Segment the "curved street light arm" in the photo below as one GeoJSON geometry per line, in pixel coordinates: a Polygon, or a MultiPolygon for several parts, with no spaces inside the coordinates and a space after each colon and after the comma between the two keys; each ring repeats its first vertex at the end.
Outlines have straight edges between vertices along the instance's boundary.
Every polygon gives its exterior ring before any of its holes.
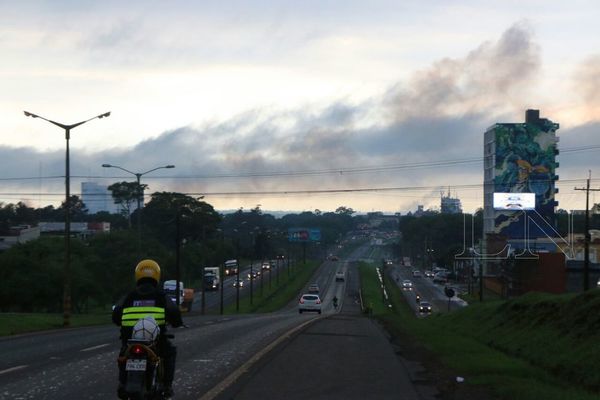
{"type": "Polygon", "coordinates": [[[122,170],[135,176],[139,175],[136,173],[119,166],[110,164],[102,164],[102,167],[109,168],[114,168],[122,170]]]}
{"type": "Polygon", "coordinates": [[[99,119],[104,118],[110,116],[111,112],[107,112],[93,117],[83,121],[73,124],[68,125],[64,124],[51,120],[39,115],[27,111],[23,111],[25,116],[35,118],[39,118],[60,127],[66,130],[72,129],[85,123],[97,118],[99,119]]]}
{"type": "MultiPolygon", "coordinates": [[[[159,169],[168,169],[175,168],[175,166],[173,165],[165,165],[167,166],[163,166],[157,167],[139,174],[141,176],[149,173],[159,169]]],[[[136,175],[138,175],[137,173],[136,175]]]]}

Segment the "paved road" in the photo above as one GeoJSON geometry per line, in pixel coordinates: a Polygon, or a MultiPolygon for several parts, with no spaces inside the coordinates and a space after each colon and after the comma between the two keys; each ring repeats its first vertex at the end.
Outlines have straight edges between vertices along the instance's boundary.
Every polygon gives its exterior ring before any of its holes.
{"type": "MultiPolygon", "coordinates": [[[[5,338],[0,339],[0,400],[31,399],[106,399],[115,398],[117,378],[116,356],[120,346],[117,327],[105,326],[53,331],[5,338]]],[[[178,348],[177,369],[175,383],[177,399],[197,399],[234,370],[284,334],[297,326],[317,317],[316,315],[299,315],[294,300],[280,312],[260,315],[226,316],[213,316],[185,315],[184,320],[191,328],[171,330],[175,335],[174,341],[178,348]]],[[[324,298],[328,299],[334,295],[328,289],[333,276],[328,263],[324,263],[315,279],[321,284],[324,298]]],[[[325,313],[334,311],[328,302],[324,308],[325,313]]]]}
{"type": "Polygon", "coordinates": [[[417,312],[416,294],[419,293],[421,297],[421,301],[426,301],[432,304],[434,312],[448,312],[448,310],[454,310],[459,309],[467,305],[463,300],[455,296],[448,301],[448,297],[445,295],[444,290],[445,285],[433,283],[432,278],[420,277],[413,277],[412,272],[413,268],[401,266],[395,266],[390,273],[393,278],[400,287],[403,280],[407,279],[412,281],[414,286],[412,290],[404,290],[403,292],[412,308],[417,312]]]}
{"type": "MultiPolygon", "coordinates": [[[[227,398],[233,393],[236,399],[265,398],[326,398],[330,399],[379,398],[418,398],[405,365],[395,354],[384,334],[375,323],[360,314],[357,273],[354,263],[340,262],[324,262],[310,282],[320,286],[324,303],[324,314],[298,314],[295,299],[278,313],[224,317],[187,315],[186,322],[191,328],[174,330],[178,354],[175,385],[176,399],[227,398]],[[338,269],[347,269],[346,282],[335,282],[334,275],[338,269]],[[341,313],[334,309],[330,301],[334,295],[343,300],[341,313]],[[220,392],[214,388],[226,388],[220,392]]],[[[0,400],[41,399],[114,399],[117,377],[116,358],[119,346],[117,327],[101,326],[25,335],[0,339],[0,400]]],[[[367,249],[359,248],[351,259],[363,257],[367,249]]]]}
{"type": "MultiPolygon", "coordinates": [[[[242,371],[231,379],[236,382],[213,396],[207,396],[202,400],[215,399],[220,400],[285,399],[289,400],[302,399],[404,399],[408,400],[434,398],[417,390],[413,383],[417,373],[408,369],[408,364],[396,354],[384,332],[372,321],[361,314],[358,275],[355,263],[341,263],[340,268],[346,269],[346,282],[335,283],[337,296],[343,300],[340,312],[317,319],[271,351],[261,362],[242,371]]],[[[361,247],[353,255],[354,259],[362,259],[367,249],[361,247]]],[[[429,389],[428,394],[436,392],[429,389]]]]}

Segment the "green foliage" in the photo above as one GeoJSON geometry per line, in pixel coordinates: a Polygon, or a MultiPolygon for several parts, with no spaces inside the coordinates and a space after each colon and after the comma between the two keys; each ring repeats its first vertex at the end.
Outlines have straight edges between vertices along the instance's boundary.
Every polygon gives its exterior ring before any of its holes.
{"type": "MultiPolygon", "coordinates": [[[[402,255],[411,257],[414,261],[423,259],[423,265],[417,266],[427,266],[431,262],[435,262],[440,266],[448,266],[453,264],[454,256],[461,253],[465,235],[470,241],[472,216],[468,215],[464,224],[464,214],[432,214],[419,217],[409,216],[402,217],[400,221],[400,229],[402,233],[402,255]],[[433,249],[434,253],[426,253],[426,249],[433,249]]],[[[474,215],[475,228],[475,241],[481,237],[482,213],[478,212],[474,215]]]]}
{"type": "Polygon", "coordinates": [[[145,184],[140,184],[137,182],[131,182],[123,181],[121,182],[117,182],[109,186],[108,189],[111,193],[115,203],[120,205],[124,214],[128,219],[130,228],[131,226],[131,213],[133,204],[138,202],[143,194],[144,190],[149,186],[145,184]]]}
{"type": "MultiPolygon", "coordinates": [[[[321,227],[322,243],[307,243],[307,258],[315,257],[324,258],[326,248],[339,242],[340,238],[355,226],[362,217],[353,217],[350,209],[343,208],[336,212],[291,214],[279,219],[264,213],[257,207],[248,212],[240,211],[222,218],[210,204],[180,193],[156,192],[143,210],[143,220],[141,255],[138,249],[137,230],[129,229],[126,217],[118,214],[100,213],[87,216],[83,202],[76,196],[71,197],[74,213],[80,221],[111,222],[111,233],[99,234],[83,239],[72,237],[71,242],[70,272],[72,308],[75,313],[84,313],[99,309],[107,309],[134,286],[133,268],[141,258],[154,258],[161,266],[163,280],[176,278],[176,236],[179,226],[181,279],[189,286],[201,285],[201,267],[218,265],[228,258],[245,258],[249,260],[275,259],[277,255],[283,254],[294,259],[302,259],[303,245],[287,243],[287,231],[289,227],[321,227]]],[[[65,237],[45,237],[16,246],[0,254],[0,310],[7,312],[58,312],[62,311],[65,267],[65,237]]],[[[41,221],[64,221],[64,207],[55,208],[50,206],[35,210],[22,203],[0,206],[0,228],[41,221]]],[[[129,184],[129,194],[122,195],[136,201],[137,191],[129,184]]]]}
{"type": "MultiPolygon", "coordinates": [[[[58,238],[43,238],[39,240],[17,245],[0,255],[0,307],[2,311],[22,311],[26,312],[41,311],[56,312],[62,308],[64,252],[64,242],[58,238]]],[[[75,244],[74,249],[75,254],[79,249],[75,244]]]]}
{"type": "MultiPolygon", "coordinates": [[[[240,292],[240,313],[255,313],[272,312],[280,309],[292,301],[297,298],[299,292],[309,281],[321,263],[314,261],[309,261],[304,265],[300,263],[296,263],[290,268],[291,273],[288,275],[287,270],[287,266],[283,265],[279,267],[279,286],[276,282],[276,271],[272,269],[271,285],[271,289],[268,289],[268,273],[263,274],[263,295],[260,294],[260,278],[254,282],[253,304],[250,304],[249,291],[249,283],[245,283],[246,287],[240,292]]],[[[226,314],[232,314],[236,313],[236,303],[230,305],[224,310],[226,314]]]]}
{"type": "MultiPolygon", "coordinates": [[[[63,315],[59,314],[45,313],[41,314],[19,313],[0,313],[0,336],[4,336],[37,331],[61,328],[63,325],[63,315]]],[[[102,313],[72,315],[70,322],[73,327],[107,324],[111,323],[110,312],[102,313]]]]}
{"type": "MultiPolygon", "coordinates": [[[[427,318],[417,319],[407,303],[400,289],[395,285],[387,285],[393,307],[389,309],[375,306],[374,316],[382,321],[392,331],[402,331],[416,338],[435,354],[445,364],[458,374],[465,376],[468,383],[488,386],[501,399],[574,399],[589,400],[597,398],[600,387],[600,373],[596,365],[600,352],[597,342],[600,338],[599,325],[600,289],[577,295],[564,295],[560,296],[532,293],[514,300],[479,303],[449,314],[435,314],[427,318]]],[[[375,282],[376,278],[373,268],[360,267],[361,281],[375,282]]],[[[366,302],[381,303],[381,295],[367,289],[362,292],[366,302]]]]}
{"type": "Polygon", "coordinates": [[[152,194],[152,198],[143,211],[143,222],[165,246],[174,247],[177,230],[177,224],[179,222],[180,236],[187,240],[198,241],[207,239],[214,235],[221,217],[210,204],[180,193],[170,192],[157,192],[152,194]]]}

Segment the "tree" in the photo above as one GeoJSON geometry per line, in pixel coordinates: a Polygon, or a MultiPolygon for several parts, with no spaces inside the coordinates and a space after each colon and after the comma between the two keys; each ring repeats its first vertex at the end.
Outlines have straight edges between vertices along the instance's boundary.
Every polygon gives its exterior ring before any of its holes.
{"type": "Polygon", "coordinates": [[[351,208],[343,206],[339,206],[334,212],[338,214],[351,216],[356,212],[351,208]]]}
{"type": "Polygon", "coordinates": [[[16,220],[18,224],[34,225],[37,223],[37,219],[35,209],[29,207],[23,202],[18,202],[16,206],[15,211],[16,220]]]}
{"type": "Polygon", "coordinates": [[[175,225],[177,214],[181,219],[181,237],[190,240],[203,240],[213,235],[216,230],[221,218],[211,205],[205,202],[181,193],[171,192],[157,192],[152,194],[151,199],[143,210],[144,223],[150,227],[161,240],[165,244],[170,247],[174,244],[176,225],[175,225]]]}
{"type": "MultiPolygon", "coordinates": [[[[84,221],[87,215],[88,211],[86,206],[78,195],[74,195],[69,196],[71,219],[74,220],[84,221]]],[[[58,210],[62,220],[64,216],[66,205],[64,200],[58,210]]]]}
{"type": "Polygon", "coordinates": [[[132,207],[142,195],[144,190],[149,187],[145,184],[139,184],[136,182],[128,182],[124,181],[122,182],[118,182],[108,186],[108,190],[111,191],[115,203],[121,206],[123,214],[127,217],[129,228],[131,228],[131,219],[132,207]]]}

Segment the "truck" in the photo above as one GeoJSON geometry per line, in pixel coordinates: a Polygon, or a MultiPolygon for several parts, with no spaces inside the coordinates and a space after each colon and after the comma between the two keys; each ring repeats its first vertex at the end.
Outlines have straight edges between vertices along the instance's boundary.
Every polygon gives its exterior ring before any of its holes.
{"type": "Polygon", "coordinates": [[[233,259],[225,261],[225,274],[226,276],[235,275],[238,273],[238,262],[236,259],[233,259]]]}
{"type": "Polygon", "coordinates": [[[210,291],[214,290],[218,290],[220,285],[220,278],[219,273],[220,275],[219,267],[204,267],[204,275],[203,279],[204,283],[204,289],[210,291]]]}
{"type": "MultiPolygon", "coordinates": [[[[193,296],[194,292],[193,289],[184,287],[184,284],[181,280],[179,283],[179,304],[182,311],[191,311],[193,300],[193,296]]],[[[176,284],[176,280],[168,280],[163,283],[163,289],[166,295],[175,303],[177,303],[176,284]]]]}

